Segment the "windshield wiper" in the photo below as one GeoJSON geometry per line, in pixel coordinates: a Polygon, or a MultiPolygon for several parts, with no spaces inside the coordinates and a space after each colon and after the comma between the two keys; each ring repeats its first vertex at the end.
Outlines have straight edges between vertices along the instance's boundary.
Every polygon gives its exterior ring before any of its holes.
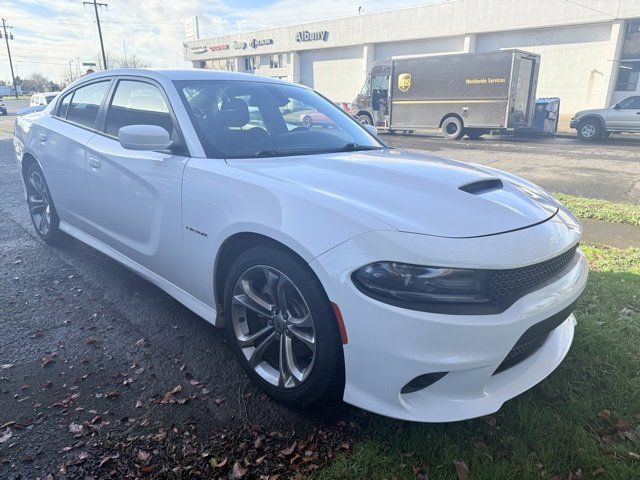
{"type": "Polygon", "coordinates": [[[346,152],[356,151],[373,150],[381,150],[384,148],[380,146],[364,145],[360,145],[354,142],[345,144],[343,147],[335,151],[346,152]]]}

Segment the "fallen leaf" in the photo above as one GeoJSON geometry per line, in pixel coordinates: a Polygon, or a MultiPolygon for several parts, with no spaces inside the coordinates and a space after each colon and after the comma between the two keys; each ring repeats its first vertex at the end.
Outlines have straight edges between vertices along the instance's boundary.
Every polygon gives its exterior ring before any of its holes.
{"type": "Polygon", "coordinates": [[[174,388],[174,389],[170,391],[165,393],[160,403],[164,404],[168,403],[172,401],[174,395],[182,391],[182,387],[183,386],[179,385],[174,388]]]}
{"type": "Polygon", "coordinates": [[[119,458],[119,454],[117,453],[109,455],[108,455],[104,457],[100,460],[99,465],[101,467],[106,463],[111,460],[115,460],[115,459],[119,458]]]}
{"type": "Polygon", "coordinates": [[[465,462],[461,460],[455,460],[453,461],[456,471],[459,480],[468,480],[469,476],[469,469],[465,462]]]}
{"type": "Polygon", "coordinates": [[[227,463],[228,459],[226,458],[225,458],[220,462],[216,462],[218,461],[214,458],[211,458],[209,461],[210,466],[213,468],[220,468],[224,467],[227,463]]]}
{"type": "Polygon", "coordinates": [[[0,435],[0,444],[4,443],[9,440],[12,436],[13,434],[11,429],[9,428],[8,428],[1,434],[0,435]]]}
{"type": "Polygon", "coordinates": [[[286,456],[288,456],[292,454],[295,449],[297,442],[294,442],[291,446],[287,448],[282,450],[280,453],[286,456]]]}
{"type": "Polygon", "coordinates": [[[42,360],[42,367],[45,367],[54,362],[54,357],[51,355],[46,355],[42,360]]]}
{"type": "Polygon", "coordinates": [[[141,462],[146,462],[151,458],[151,454],[145,450],[139,449],[137,455],[138,460],[143,461],[141,462]]]}
{"type": "Polygon", "coordinates": [[[640,454],[633,452],[628,452],[629,457],[634,460],[640,460],[640,454]]]}
{"type": "Polygon", "coordinates": [[[79,434],[83,432],[83,428],[84,428],[82,425],[74,423],[71,423],[69,426],[69,431],[73,434],[79,434]]]}
{"type": "Polygon", "coordinates": [[[145,474],[149,474],[153,472],[153,466],[149,465],[150,466],[146,466],[141,469],[141,472],[145,474]]]}
{"type": "Polygon", "coordinates": [[[599,476],[607,472],[601,467],[600,467],[593,471],[592,476],[595,477],[599,476]]]}
{"type": "Polygon", "coordinates": [[[628,430],[630,426],[630,422],[628,420],[624,419],[619,419],[616,423],[616,428],[620,431],[628,430]]]}
{"type": "Polygon", "coordinates": [[[135,346],[144,346],[145,344],[145,339],[143,338],[141,339],[136,342],[135,341],[135,346]]]}
{"type": "Polygon", "coordinates": [[[601,418],[602,418],[608,422],[611,420],[611,413],[609,410],[605,409],[597,413],[597,416],[601,418]]]}
{"type": "Polygon", "coordinates": [[[0,369],[5,370],[3,369],[8,369],[14,367],[14,365],[12,364],[2,364],[1,366],[0,364],[0,369]]]}
{"type": "Polygon", "coordinates": [[[243,477],[247,472],[247,469],[242,466],[239,462],[236,462],[233,467],[232,471],[230,473],[229,478],[232,479],[239,479],[243,477]]]}

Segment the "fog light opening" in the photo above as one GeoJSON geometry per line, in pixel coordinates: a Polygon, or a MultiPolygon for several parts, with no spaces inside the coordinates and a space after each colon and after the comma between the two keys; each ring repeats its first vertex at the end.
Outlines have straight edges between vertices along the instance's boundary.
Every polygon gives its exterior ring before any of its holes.
{"type": "Polygon", "coordinates": [[[415,392],[426,388],[436,382],[447,374],[449,372],[435,372],[418,376],[406,384],[401,390],[401,394],[405,394],[415,392]]]}

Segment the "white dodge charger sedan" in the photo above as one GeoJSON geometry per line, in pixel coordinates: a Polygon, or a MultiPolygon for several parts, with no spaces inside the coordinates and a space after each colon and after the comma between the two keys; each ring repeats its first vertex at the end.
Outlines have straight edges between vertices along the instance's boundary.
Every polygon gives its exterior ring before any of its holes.
{"type": "Polygon", "coordinates": [[[225,327],[230,346],[250,378],[277,400],[294,405],[309,405],[337,394],[347,402],[386,416],[418,421],[437,422],[459,420],[495,412],[506,401],[540,382],[559,365],[571,345],[575,323],[572,311],[587,282],[587,263],[579,248],[581,224],[546,191],[522,179],[491,168],[391,148],[330,101],[306,87],[252,75],[200,70],[162,71],[126,69],[88,75],[68,87],[45,110],[16,119],[15,146],[30,214],[37,234],[49,244],[74,237],[136,271],[215,326],[225,327]],[[289,122],[300,109],[319,112],[329,120],[324,127],[289,122]]]}

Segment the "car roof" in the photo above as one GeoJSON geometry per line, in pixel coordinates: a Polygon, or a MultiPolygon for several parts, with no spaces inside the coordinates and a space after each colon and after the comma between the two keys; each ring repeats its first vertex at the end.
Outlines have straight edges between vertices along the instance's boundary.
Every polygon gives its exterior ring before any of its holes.
{"type": "Polygon", "coordinates": [[[146,77],[160,81],[165,80],[173,81],[178,80],[231,80],[244,81],[263,82],[282,84],[289,84],[289,82],[253,74],[194,68],[190,69],[139,69],[127,68],[125,69],[114,69],[98,72],[83,76],[80,80],[73,83],[81,83],[87,80],[97,79],[103,77],[109,77],[121,75],[146,77]]]}

